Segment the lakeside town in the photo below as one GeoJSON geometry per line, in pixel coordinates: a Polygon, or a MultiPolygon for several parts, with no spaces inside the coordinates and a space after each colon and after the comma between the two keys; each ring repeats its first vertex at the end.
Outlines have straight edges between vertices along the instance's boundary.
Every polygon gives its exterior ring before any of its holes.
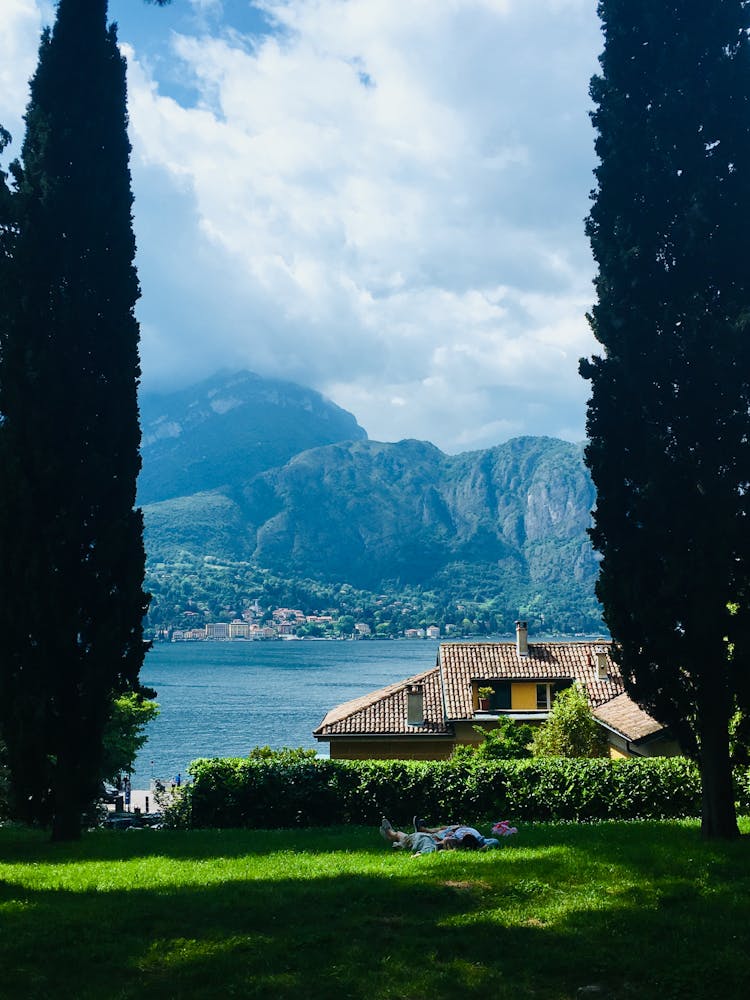
{"type": "Polygon", "coordinates": [[[442,629],[436,625],[406,628],[397,633],[383,633],[364,621],[356,621],[352,615],[340,615],[335,611],[317,614],[305,614],[302,610],[283,607],[265,610],[256,601],[243,611],[241,617],[226,621],[209,622],[192,628],[162,628],[155,630],[155,641],[192,642],[246,640],[343,639],[396,638],[438,640],[442,635],[461,634],[458,625],[446,624],[442,629]]]}

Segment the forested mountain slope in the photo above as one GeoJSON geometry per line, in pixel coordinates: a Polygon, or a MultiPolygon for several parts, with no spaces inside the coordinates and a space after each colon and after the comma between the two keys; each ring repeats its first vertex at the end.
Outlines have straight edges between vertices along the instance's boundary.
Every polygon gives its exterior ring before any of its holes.
{"type": "MultiPolygon", "coordinates": [[[[300,433],[293,426],[287,438],[277,424],[275,441],[262,456],[236,405],[237,434],[225,421],[221,446],[196,466],[183,464],[171,482],[155,485],[158,476],[169,480],[170,466],[157,442],[144,447],[144,465],[151,493],[169,498],[145,506],[149,562],[161,617],[181,604],[175,587],[179,576],[181,593],[216,614],[233,609],[261,589],[278,601],[340,602],[341,589],[357,591],[359,606],[384,595],[390,601],[405,593],[413,605],[425,593],[450,616],[461,616],[464,603],[489,608],[492,628],[508,624],[520,613],[553,628],[595,628],[601,620],[592,589],[598,568],[586,532],[595,495],[578,445],[549,438],[521,437],[489,450],[448,456],[429,443],[411,440],[387,444],[367,440],[353,417],[343,411],[327,413],[328,425],[353,438],[303,450],[269,468],[274,456],[295,448],[300,433]],[[203,487],[186,496],[178,493],[186,480],[203,487]],[[224,589],[211,600],[211,580],[224,589]],[[147,467],[158,459],[158,475],[147,467]]],[[[268,420],[280,412],[294,425],[294,410],[275,397],[268,420]]],[[[214,385],[202,398],[219,401],[234,398],[214,385]]],[[[209,417],[197,422],[197,434],[207,438],[209,417]]],[[[196,455],[197,446],[181,442],[184,454],[196,455]]],[[[176,463],[176,445],[167,456],[176,463]]]]}

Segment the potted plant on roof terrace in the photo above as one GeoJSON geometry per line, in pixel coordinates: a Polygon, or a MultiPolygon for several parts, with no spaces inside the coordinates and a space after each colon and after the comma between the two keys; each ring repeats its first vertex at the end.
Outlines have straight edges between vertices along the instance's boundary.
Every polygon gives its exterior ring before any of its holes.
{"type": "Polygon", "coordinates": [[[490,699],[495,692],[493,687],[489,686],[480,686],[477,691],[478,699],[478,707],[479,711],[489,711],[490,703],[490,699]]]}

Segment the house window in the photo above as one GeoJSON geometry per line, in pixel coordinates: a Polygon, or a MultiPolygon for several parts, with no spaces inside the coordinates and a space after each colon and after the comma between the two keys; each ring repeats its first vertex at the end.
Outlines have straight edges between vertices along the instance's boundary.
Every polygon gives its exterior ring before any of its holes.
{"type": "Polygon", "coordinates": [[[550,684],[546,683],[537,683],[537,710],[547,710],[551,707],[550,684]]]}
{"type": "Polygon", "coordinates": [[[490,699],[490,712],[507,711],[511,709],[511,686],[510,682],[500,681],[496,681],[491,683],[494,688],[494,692],[490,699]]]}
{"type": "Polygon", "coordinates": [[[546,711],[550,710],[558,693],[571,685],[571,681],[546,682],[537,684],[537,709],[546,711]]]}

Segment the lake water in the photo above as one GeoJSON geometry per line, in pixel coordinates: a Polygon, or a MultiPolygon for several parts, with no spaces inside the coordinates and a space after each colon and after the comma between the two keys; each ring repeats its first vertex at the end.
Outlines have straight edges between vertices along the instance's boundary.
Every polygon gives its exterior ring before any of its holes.
{"type": "Polygon", "coordinates": [[[140,675],[143,683],[157,690],[161,714],[148,728],[149,740],[136,761],[133,788],[147,787],[151,777],[169,779],[179,772],[184,775],[189,762],[199,757],[244,756],[255,746],[314,748],[327,754],[329,744],[316,742],[311,733],[334,706],[434,666],[438,648],[437,641],[409,640],[377,641],[300,641],[244,641],[189,643],[157,643],[148,653],[140,675]]]}

